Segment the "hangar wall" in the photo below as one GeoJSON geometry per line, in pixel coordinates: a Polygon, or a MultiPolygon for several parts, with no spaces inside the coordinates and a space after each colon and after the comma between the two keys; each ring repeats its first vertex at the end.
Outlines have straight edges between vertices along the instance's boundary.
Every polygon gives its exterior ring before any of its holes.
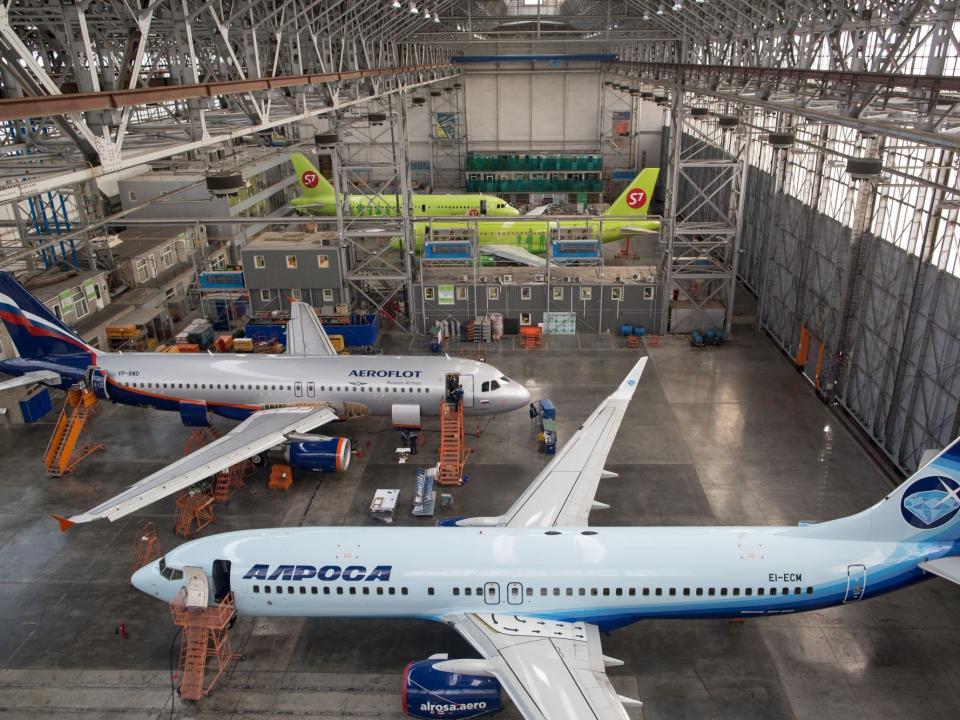
{"type": "MultiPolygon", "coordinates": [[[[925,449],[948,445],[960,432],[960,228],[957,207],[946,201],[942,189],[957,182],[955,153],[891,138],[878,140],[885,171],[879,183],[852,179],[846,172],[844,156],[863,156],[871,139],[859,136],[853,129],[800,123],[794,128],[799,145],[788,151],[775,151],[757,135],[750,147],[739,270],[742,281],[758,296],[758,324],[792,357],[798,352],[801,325],[810,329],[816,345],[826,345],[820,394],[839,403],[905,473],[915,470],[925,449]]],[[[752,121],[770,128],[777,120],[758,114],[752,121]]]]}

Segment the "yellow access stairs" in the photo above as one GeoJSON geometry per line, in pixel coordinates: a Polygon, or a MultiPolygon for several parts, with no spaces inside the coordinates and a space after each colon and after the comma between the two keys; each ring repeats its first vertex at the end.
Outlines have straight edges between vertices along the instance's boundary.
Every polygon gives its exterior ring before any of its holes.
{"type": "Polygon", "coordinates": [[[89,389],[75,388],[69,390],[67,397],[44,455],[44,461],[47,475],[51,477],[60,477],[76,468],[81,461],[92,453],[105,448],[104,444],[98,443],[78,445],[79,438],[97,403],[97,396],[89,389]]]}

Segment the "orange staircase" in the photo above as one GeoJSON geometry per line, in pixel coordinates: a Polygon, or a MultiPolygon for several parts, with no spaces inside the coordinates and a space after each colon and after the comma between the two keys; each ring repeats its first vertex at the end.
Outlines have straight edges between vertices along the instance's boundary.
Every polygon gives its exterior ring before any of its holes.
{"type": "Polygon", "coordinates": [[[192,492],[188,489],[177,496],[176,501],[177,521],[173,531],[179,536],[188,538],[195,537],[204,528],[214,521],[213,505],[215,500],[213,496],[207,492],[192,492]]]}
{"type": "Polygon", "coordinates": [[[213,497],[216,503],[226,503],[234,491],[245,487],[245,478],[256,471],[254,463],[249,459],[231,466],[217,474],[213,486],[213,497]]]}
{"type": "Polygon", "coordinates": [[[188,455],[220,437],[220,433],[211,425],[206,427],[198,427],[193,429],[185,444],[184,451],[184,455],[188,455]]]}
{"type": "Polygon", "coordinates": [[[439,464],[437,480],[441,485],[458,485],[462,483],[462,472],[470,451],[464,444],[464,429],[463,406],[462,400],[455,403],[445,402],[441,403],[440,412],[440,437],[439,464]]]}
{"type": "Polygon", "coordinates": [[[81,461],[93,453],[106,448],[103,443],[77,445],[79,438],[97,403],[97,396],[89,389],[75,388],[68,391],[67,397],[44,455],[46,474],[50,477],[60,477],[76,468],[81,461]]]}
{"type": "Polygon", "coordinates": [[[139,530],[136,539],[134,557],[131,570],[135,571],[146,565],[161,556],[158,534],[153,522],[145,521],[139,530]]]}
{"type": "Polygon", "coordinates": [[[232,662],[240,658],[240,654],[233,652],[230,641],[228,626],[236,613],[233,593],[228,593],[217,606],[199,608],[186,606],[186,591],[183,587],[170,603],[170,608],[173,622],[182,628],[180,655],[180,696],[185,700],[197,701],[211,693],[216,682],[232,662]]]}

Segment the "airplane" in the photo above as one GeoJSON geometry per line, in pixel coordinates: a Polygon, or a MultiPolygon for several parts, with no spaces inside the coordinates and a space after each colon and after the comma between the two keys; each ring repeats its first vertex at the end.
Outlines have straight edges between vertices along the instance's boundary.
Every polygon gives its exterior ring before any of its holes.
{"type": "MultiPolygon", "coordinates": [[[[470,193],[472,194],[413,194],[413,211],[415,216],[450,216],[457,215],[502,217],[519,216],[519,211],[504,200],[496,196],[470,193]]],[[[292,200],[291,205],[299,214],[319,216],[336,216],[336,190],[303,154],[295,153],[290,157],[302,195],[292,200]]],[[[391,216],[397,214],[398,198],[393,194],[356,195],[350,194],[348,204],[352,216],[391,216]]]]}
{"type": "Polygon", "coordinates": [[[522,385],[486,363],[446,356],[369,356],[337,354],[312,308],[303,302],[292,302],[285,354],[260,354],[103,352],[88,345],[10,275],[0,271],[0,320],[19,356],[0,360],[0,371],[16,377],[0,383],[0,389],[34,383],[67,389],[81,382],[99,398],[116,403],[178,412],[185,426],[208,426],[210,413],[242,422],[225,435],[140,481],[113,498],[84,513],[67,518],[55,516],[63,531],[75,524],[106,518],[112,521],[242,461],[271,451],[280,452],[292,467],[324,472],[346,471],[350,461],[349,439],[307,433],[328,423],[358,415],[436,415],[450,388],[462,388],[465,415],[489,415],[527,407],[531,395],[522,385]]]}
{"type": "Polygon", "coordinates": [[[821,523],[779,527],[589,527],[590,510],[609,507],[593,499],[601,482],[612,482],[616,475],[603,467],[648,359],[642,357],[505,513],[499,516],[452,519],[438,528],[296,527],[229,532],[186,543],[133,573],[132,582],[140,591],[169,603],[178,598],[200,607],[221,601],[232,591],[238,616],[404,618],[439,621],[460,633],[481,657],[472,659],[436,656],[407,665],[401,689],[405,711],[417,718],[477,717],[499,709],[501,687],[528,720],[624,719],[638,701],[618,696],[604,670],[623,663],[603,655],[600,634],[646,618],[740,618],[781,615],[855,603],[937,576],[960,584],[960,438],[878,503],[855,515],[821,523]],[[360,556],[342,549],[363,547],[360,556]]]}

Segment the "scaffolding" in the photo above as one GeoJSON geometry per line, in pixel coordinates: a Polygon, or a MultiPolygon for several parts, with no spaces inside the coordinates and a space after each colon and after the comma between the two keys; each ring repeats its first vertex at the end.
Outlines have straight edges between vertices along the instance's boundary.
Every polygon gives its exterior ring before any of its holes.
{"type": "Polygon", "coordinates": [[[140,526],[136,537],[133,561],[131,567],[131,572],[135,571],[150,563],[158,558],[162,555],[160,548],[158,533],[153,522],[147,521],[140,526]]]}
{"type": "Polygon", "coordinates": [[[215,607],[187,607],[187,592],[184,586],[170,603],[171,614],[174,623],[182,628],[179,662],[180,674],[179,694],[183,700],[197,701],[211,693],[215,684],[230,664],[242,656],[232,651],[228,628],[237,613],[233,595],[230,591],[215,607]]]}
{"type": "Polygon", "coordinates": [[[464,187],[464,168],[466,144],[466,115],[464,111],[464,100],[462,96],[462,83],[456,81],[445,86],[440,90],[430,91],[429,108],[431,126],[430,131],[430,152],[431,156],[430,175],[431,191],[436,192],[437,188],[446,189],[458,189],[464,187]]]}
{"type": "Polygon", "coordinates": [[[665,209],[660,231],[660,279],[668,297],[662,306],[661,331],[688,332],[695,329],[720,328],[728,335],[731,331],[743,209],[743,195],[749,134],[736,116],[708,112],[704,107],[686,107],[683,89],[673,88],[670,118],[669,154],[665,209]]]}
{"type": "Polygon", "coordinates": [[[339,141],[334,145],[317,147],[320,154],[329,154],[334,188],[337,196],[336,221],[340,242],[344,301],[360,312],[385,316],[405,332],[415,331],[415,309],[412,305],[412,266],[414,250],[412,193],[409,168],[405,92],[397,98],[390,96],[377,103],[372,103],[363,111],[353,110],[351,115],[341,117],[338,126],[339,141]],[[365,200],[350,202],[359,196],[365,196],[365,200]],[[348,132],[352,142],[348,143],[344,140],[348,132]]]}
{"type": "Polygon", "coordinates": [[[197,490],[195,485],[194,488],[188,488],[176,497],[176,511],[177,519],[174,528],[174,533],[179,536],[187,538],[196,537],[199,532],[215,521],[213,507],[215,500],[213,495],[206,490],[197,490]]]}
{"type": "Polygon", "coordinates": [[[70,389],[50,440],[44,454],[44,461],[47,477],[59,477],[74,470],[82,460],[95,452],[105,449],[104,443],[78,444],[79,439],[96,406],[97,398],[93,391],[77,387],[70,389]]]}

